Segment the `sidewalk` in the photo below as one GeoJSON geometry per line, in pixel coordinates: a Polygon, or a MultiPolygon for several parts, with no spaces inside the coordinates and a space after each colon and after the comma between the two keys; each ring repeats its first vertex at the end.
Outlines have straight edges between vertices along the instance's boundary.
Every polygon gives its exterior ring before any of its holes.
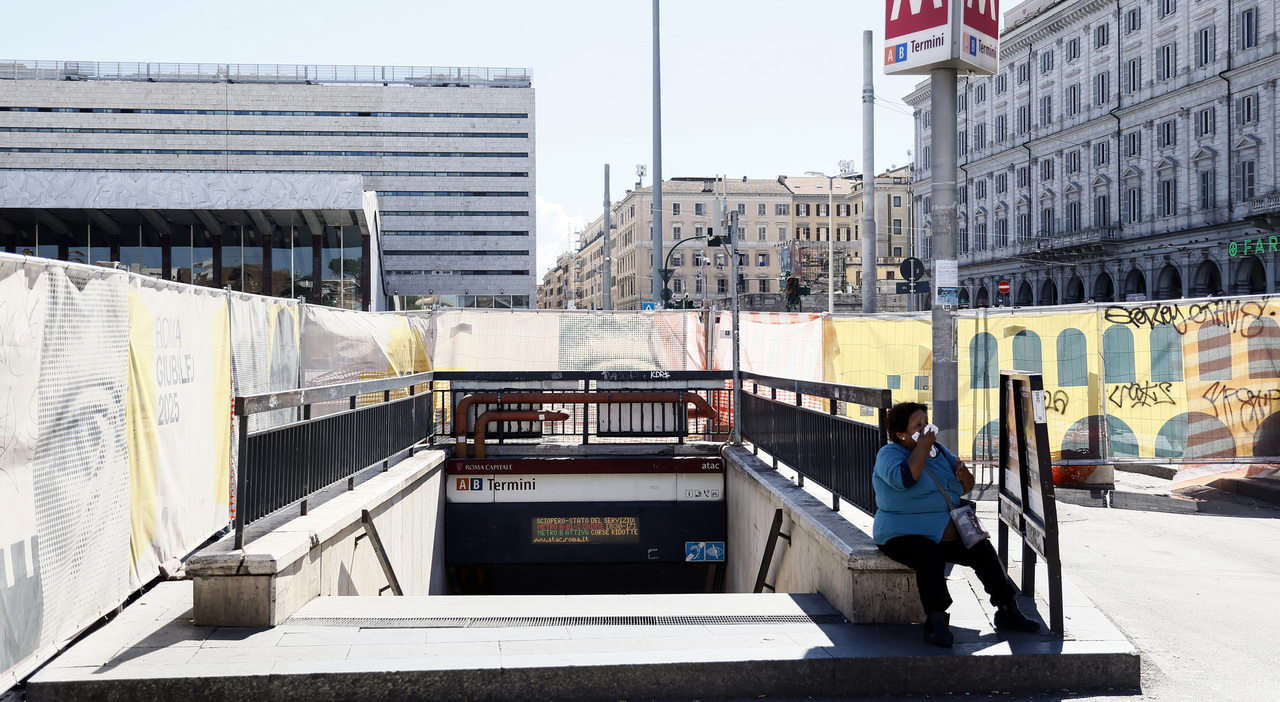
{"type": "MultiPolygon", "coordinates": [[[[366,700],[452,699],[465,700],[699,698],[828,696],[1106,687],[1138,688],[1140,658],[1132,645],[1079,590],[1065,583],[1066,636],[996,633],[979,584],[968,569],[958,569],[952,576],[954,649],[941,649],[924,644],[919,626],[857,626],[847,623],[821,595],[718,594],[549,597],[448,597],[318,598],[283,626],[267,629],[197,627],[191,624],[191,585],[187,581],[161,584],[33,677],[26,686],[28,700],[138,699],[366,700]]],[[[1047,613],[1047,584],[1037,589],[1037,610],[1047,613]]]]}

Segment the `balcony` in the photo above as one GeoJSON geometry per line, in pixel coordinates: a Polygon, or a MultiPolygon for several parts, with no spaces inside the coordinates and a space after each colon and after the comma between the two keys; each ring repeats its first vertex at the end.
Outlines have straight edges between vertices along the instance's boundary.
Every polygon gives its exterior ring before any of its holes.
{"type": "Polygon", "coordinates": [[[1120,236],[1120,228],[1107,226],[1078,230],[1055,236],[1043,231],[1041,236],[1033,237],[1017,243],[1018,256],[1028,259],[1047,261],[1071,261],[1086,257],[1093,257],[1111,255],[1116,251],[1120,236]]]}
{"type": "Polygon", "coordinates": [[[959,265],[964,266],[972,265],[1011,258],[1016,254],[1015,250],[1007,246],[1003,247],[990,246],[989,248],[982,250],[971,249],[958,255],[959,265]]]}
{"type": "Polygon", "coordinates": [[[1280,216],[1280,192],[1273,192],[1273,193],[1248,200],[1249,212],[1249,217],[1271,217],[1280,216]]]}

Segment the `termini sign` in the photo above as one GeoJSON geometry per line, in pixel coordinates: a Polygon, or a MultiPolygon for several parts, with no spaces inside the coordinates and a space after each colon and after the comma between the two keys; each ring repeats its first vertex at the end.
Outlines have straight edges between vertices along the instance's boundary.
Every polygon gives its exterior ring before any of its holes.
{"type": "Polygon", "coordinates": [[[980,74],[993,74],[998,70],[999,0],[885,0],[886,16],[885,41],[885,73],[890,74],[926,74],[934,68],[952,67],[980,74]]]}

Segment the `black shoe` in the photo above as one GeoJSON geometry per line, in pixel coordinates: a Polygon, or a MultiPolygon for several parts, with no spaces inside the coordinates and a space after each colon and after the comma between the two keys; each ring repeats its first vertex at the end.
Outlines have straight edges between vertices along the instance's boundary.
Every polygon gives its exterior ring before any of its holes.
{"type": "Polygon", "coordinates": [[[930,644],[941,647],[952,647],[955,638],[949,628],[949,614],[945,612],[935,612],[928,614],[923,626],[925,640],[930,644]]]}
{"type": "Polygon", "coordinates": [[[1031,633],[1040,631],[1040,623],[1027,617],[1019,609],[1017,603],[1011,603],[996,610],[994,622],[996,628],[1031,633]]]}

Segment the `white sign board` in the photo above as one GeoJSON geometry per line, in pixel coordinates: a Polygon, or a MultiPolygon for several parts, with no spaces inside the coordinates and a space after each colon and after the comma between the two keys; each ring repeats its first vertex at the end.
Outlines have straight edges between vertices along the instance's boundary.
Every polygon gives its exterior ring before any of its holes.
{"type": "Polygon", "coordinates": [[[885,74],[926,74],[934,68],[953,67],[981,74],[993,74],[998,70],[999,0],[885,0],[886,17],[885,34],[885,74]]]}

